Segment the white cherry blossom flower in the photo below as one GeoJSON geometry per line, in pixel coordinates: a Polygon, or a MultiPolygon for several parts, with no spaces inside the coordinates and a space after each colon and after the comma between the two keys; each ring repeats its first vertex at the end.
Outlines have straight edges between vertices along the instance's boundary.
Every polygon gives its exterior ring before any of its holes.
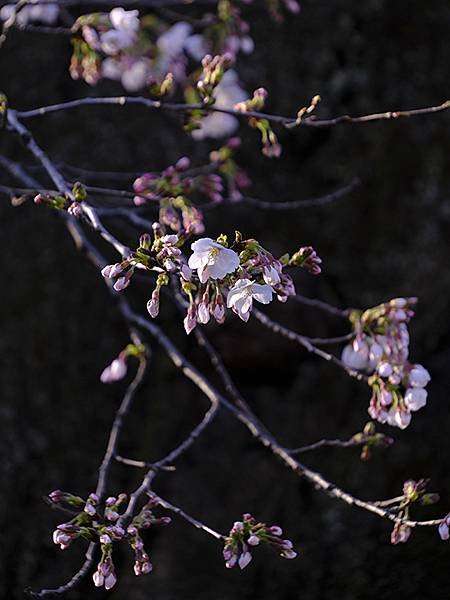
{"type": "Polygon", "coordinates": [[[253,303],[253,299],[261,303],[266,304],[271,303],[273,292],[272,287],[266,284],[258,284],[248,279],[239,279],[229,291],[227,299],[227,307],[232,309],[241,319],[247,322],[249,318],[253,303]]]}
{"type": "Polygon", "coordinates": [[[422,388],[426,386],[429,382],[431,377],[428,371],[420,364],[415,364],[411,370],[408,377],[409,383],[413,388],[422,388]]]}
{"type": "Polygon", "coordinates": [[[135,32],[131,30],[121,29],[112,29],[100,34],[100,42],[102,51],[106,54],[111,55],[115,55],[125,48],[126,48],[134,44],[135,38],[135,32]]]}
{"type": "Polygon", "coordinates": [[[358,348],[359,349],[355,350],[354,345],[350,344],[344,347],[341,357],[342,362],[348,367],[359,371],[363,371],[367,369],[369,364],[369,351],[368,346],[364,343],[358,344],[358,348]]]}
{"type": "Polygon", "coordinates": [[[157,69],[160,75],[164,75],[171,69],[172,65],[180,55],[182,55],[185,44],[192,30],[192,26],[185,22],[181,21],[176,23],[166,31],[160,35],[157,41],[158,54],[156,63],[157,69]]]}
{"type": "Polygon", "coordinates": [[[140,26],[139,17],[139,10],[130,10],[128,11],[121,7],[116,7],[111,10],[109,14],[110,19],[112,24],[115,29],[120,30],[127,30],[133,32],[137,32],[140,26]]]}
{"type": "Polygon", "coordinates": [[[280,274],[281,269],[277,269],[273,264],[264,267],[263,274],[263,278],[265,282],[269,285],[274,286],[278,285],[281,281],[280,274]]]}
{"type": "Polygon", "coordinates": [[[16,6],[13,4],[7,4],[0,9],[0,18],[2,21],[6,21],[15,15],[16,24],[25,26],[29,23],[41,23],[47,25],[53,25],[57,21],[59,14],[59,8],[56,4],[38,5],[36,1],[31,1],[19,11],[16,14],[16,6]]]}
{"type": "Polygon", "coordinates": [[[235,271],[240,263],[239,257],[236,252],[221,245],[210,238],[202,238],[193,243],[191,246],[193,253],[189,259],[188,264],[191,269],[196,269],[201,283],[205,283],[209,278],[214,279],[222,279],[226,275],[235,271]]]}
{"type": "Polygon", "coordinates": [[[426,405],[428,392],[422,388],[408,388],[404,396],[405,404],[410,411],[416,411],[422,408],[426,405]]]}
{"type": "Polygon", "coordinates": [[[149,60],[145,58],[132,58],[128,56],[123,56],[119,58],[106,58],[102,63],[102,74],[104,78],[120,81],[124,88],[129,92],[136,92],[142,89],[147,83],[151,75],[151,65],[149,60]]]}

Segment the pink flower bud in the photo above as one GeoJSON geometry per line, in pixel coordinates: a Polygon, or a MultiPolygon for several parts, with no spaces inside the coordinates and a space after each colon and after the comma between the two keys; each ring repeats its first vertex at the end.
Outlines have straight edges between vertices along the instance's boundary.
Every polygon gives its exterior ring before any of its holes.
{"type": "Polygon", "coordinates": [[[444,519],[443,519],[438,528],[439,536],[440,534],[441,539],[445,541],[449,539],[450,535],[449,526],[449,520],[448,516],[444,519]]]}
{"type": "Polygon", "coordinates": [[[106,278],[114,278],[120,274],[123,270],[121,263],[117,263],[109,265],[108,265],[104,267],[101,271],[102,276],[106,278]]]}
{"type": "Polygon", "coordinates": [[[112,542],[111,538],[106,534],[104,534],[100,536],[100,543],[104,545],[109,544],[113,543],[112,542]]]}
{"type": "Polygon", "coordinates": [[[187,315],[183,321],[185,330],[188,335],[190,334],[192,330],[196,327],[197,323],[196,308],[195,304],[190,304],[189,308],[188,309],[187,315]]]}
{"type": "Polygon", "coordinates": [[[120,356],[112,362],[109,366],[105,368],[100,377],[101,383],[112,383],[120,380],[126,375],[127,371],[127,365],[125,359],[120,356]]]}
{"type": "Polygon", "coordinates": [[[123,277],[118,278],[113,287],[118,292],[123,290],[129,286],[130,282],[130,277],[125,276],[123,277]]]}
{"type": "Polygon", "coordinates": [[[272,535],[277,536],[281,536],[283,532],[281,528],[278,526],[273,526],[269,528],[269,531],[272,535]]]}
{"type": "Polygon", "coordinates": [[[190,159],[186,156],[181,158],[177,161],[175,165],[175,169],[178,171],[184,171],[189,168],[190,164],[190,159]]]}
{"type": "Polygon", "coordinates": [[[381,377],[388,377],[392,374],[393,370],[391,365],[387,362],[383,362],[379,363],[378,368],[378,372],[381,377]]]}
{"type": "Polygon", "coordinates": [[[251,535],[248,539],[247,541],[249,545],[254,546],[255,546],[259,545],[260,541],[260,539],[259,537],[255,535],[251,535]]]}
{"type": "Polygon", "coordinates": [[[238,560],[238,563],[241,570],[242,570],[251,562],[252,558],[251,552],[245,551],[240,556],[238,560]]]}

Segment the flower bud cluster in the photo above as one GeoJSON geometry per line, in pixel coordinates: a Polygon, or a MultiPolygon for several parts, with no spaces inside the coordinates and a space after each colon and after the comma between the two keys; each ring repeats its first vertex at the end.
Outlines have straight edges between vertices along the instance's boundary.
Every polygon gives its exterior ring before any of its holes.
{"type": "Polygon", "coordinates": [[[188,265],[193,272],[187,281],[182,277],[181,285],[183,291],[189,298],[189,305],[184,323],[185,329],[188,335],[198,323],[207,324],[211,316],[220,324],[225,320],[225,298],[227,307],[247,323],[250,316],[254,301],[266,304],[271,302],[275,293],[279,301],[286,302],[288,297],[295,294],[295,288],[291,277],[282,270],[289,264],[289,256],[282,257],[284,261],[276,259],[254,239],[243,240],[240,233],[236,232],[235,240],[229,248],[227,237],[222,235],[215,241],[210,238],[202,238],[190,245],[193,252],[188,261],[188,265]]]}
{"type": "Polygon", "coordinates": [[[410,509],[411,505],[417,503],[426,506],[433,504],[439,501],[439,495],[435,493],[426,493],[426,487],[429,481],[426,479],[421,479],[417,481],[411,480],[404,481],[403,490],[403,495],[398,505],[391,508],[397,512],[398,519],[395,524],[391,534],[391,543],[395,545],[401,543],[405,543],[409,538],[412,530],[410,526],[404,522],[410,518],[410,509]]]}
{"type": "Polygon", "coordinates": [[[136,179],[133,185],[133,189],[136,194],[134,201],[135,205],[140,206],[156,200],[159,204],[159,220],[161,224],[167,226],[173,231],[178,232],[183,228],[191,233],[201,234],[204,230],[203,216],[200,210],[191,203],[189,196],[197,191],[207,195],[212,199],[216,198],[216,193],[221,192],[223,188],[220,181],[215,181],[211,175],[202,175],[192,178],[185,173],[190,165],[190,160],[186,157],[181,157],[174,166],[170,166],[160,173],[153,172],[145,173],[136,179]]]}
{"type": "MultiPolygon", "coordinates": [[[[189,304],[184,322],[185,330],[189,334],[198,323],[207,324],[212,316],[219,323],[223,323],[225,318],[225,305],[246,322],[250,316],[254,300],[264,304],[271,303],[274,293],[280,302],[286,302],[288,297],[296,293],[292,277],[283,271],[286,267],[298,265],[316,274],[321,270],[317,267],[321,260],[310,247],[305,250],[309,260],[291,260],[288,253],[278,260],[254,239],[243,240],[239,232],[235,232],[235,239],[229,248],[227,236],[221,235],[216,239],[202,238],[191,244],[192,253],[187,261],[181,250],[189,236],[189,232],[182,231],[178,234],[162,235],[163,231],[160,223],[153,223],[153,243],[150,234],[142,234],[138,248],[124,261],[106,266],[102,270],[102,275],[107,278],[117,278],[113,288],[119,292],[127,287],[134,271],[137,267],[158,273],[155,288],[147,304],[147,310],[152,318],[158,317],[161,287],[168,284],[171,275],[179,275],[182,292],[189,298],[189,304]]],[[[109,381],[117,380],[126,373],[125,356],[121,355],[102,374],[102,380],[109,381]]],[[[303,253],[302,249],[293,256],[303,253]]]]}
{"type": "Polygon", "coordinates": [[[231,65],[233,61],[233,55],[225,53],[213,56],[208,54],[203,57],[201,63],[202,67],[202,71],[196,83],[196,88],[203,104],[207,105],[211,105],[215,103],[214,91],[221,81],[226,71],[231,65]]]}
{"type": "Polygon", "coordinates": [[[134,554],[134,572],[138,576],[152,572],[152,565],[148,555],[145,550],[141,534],[142,530],[158,525],[168,525],[171,521],[170,517],[155,517],[153,510],[159,504],[159,500],[155,495],[146,503],[125,529],[121,524],[124,514],[120,514],[128,499],[126,494],[120,494],[116,497],[108,497],[102,507],[95,492],[90,494],[87,500],[56,490],[49,495],[50,501],[54,504],[67,506],[78,509],[71,521],[58,525],[53,534],[53,540],[61,549],[65,549],[76,539],[80,537],[91,541],[98,540],[101,548],[101,558],[93,575],[93,582],[96,587],[104,587],[107,591],[114,586],[117,580],[113,559],[113,548],[115,543],[123,542],[129,545],[134,554]]]}
{"type": "Polygon", "coordinates": [[[84,79],[89,85],[95,85],[102,77],[102,62],[105,57],[120,57],[122,60],[137,43],[141,26],[138,10],[127,11],[120,7],[115,7],[108,13],[96,13],[82,16],[78,18],[72,28],[74,35],[72,39],[73,51],[70,69],[70,73],[73,79],[84,79]]]}
{"type": "Polygon", "coordinates": [[[428,392],[424,389],[430,380],[430,375],[422,365],[409,363],[409,334],[407,324],[414,314],[413,309],[417,298],[397,298],[362,312],[354,311],[349,315],[354,328],[355,337],[352,343],[344,348],[341,360],[350,368],[370,374],[368,381],[373,390],[368,411],[371,417],[377,421],[404,429],[408,426],[411,420],[411,413],[425,406],[428,392]]]}
{"type": "Polygon", "coordinates": [[[81,202],[87,198],[86,190],[80,182],[76,182],[73,186],[71,194],[62,194],[55,192],[38,193],[34,198],[34,203],[38,205],[44,205],[59,210],[65,210],[74,217],[79,218],[82,214],[81,202]]]}
{"type": "Polygon", "coordinates": [[[293,544],[290,540],[281,538],[283,532],[281,528],[277,526],[268,526],[264,523],[258,522],[248,513],[243,515],[242,521],[235,522],[226,539],[223,552],[226,568],[232,568],[237,565],[243,570],[252,560],[252,555],[250,551],[255,547],[261,544],[265,544],[271,547],[282,557],[288,559],[293,559],[298,555],[293,549],[293,544]]]}
{"type": "Polygon", "coordinates": [[[188,157],[182,157],[178,161],[161,172],[148,172],[141,175],[134,181],[133,188],[135,193],[134,204],[140,206],[159,202],[159,222],[178,233],[182,228],[191,233],[201,234],[204,230],[202,210],[192,200],[206,198],[208,202],[216,204],[223,202],[226,191],[231,201],[239,201],[242,197],[241,189],[250,186],[250,181],[242,169],[238,166],[233,157],[236,150],[240,144],[240,138],[231,138],[225,145],[211,152],[209,164],[204,167],[204,171],[189,173],[190,161],[188,157]]]}
{"type": "MultiPolygon", "coordinates": [[[[247,175],[238,165],[234,159],[234,154],[241,144],[241,139],[237,137],[233,137],[228,140],[226,144],[217,150],[211,152],[210,157],[211,165],[217,165],[217,173],[216,177],[219,176],[225,181],[228,192],[228,197],[231,202],[239,202],[242,198],[242,190],[250,186],[251,182],[247,175]]],[[[223,198],[221,194],[218,197],[210,195],[212,202],[221,202],[223,198]]]]}
{"type": "Polygon", "coordinates": [[[387,448],[393,444],[394,439],[382,433],[376,431],[375,425],[373,422],[369,421],[364,427],[363,431],[357,433],[352,436],[351,441],[356,445],[361,445],[362,447],[360,456],[362,460],[369,460],[371,457],[371,452],[373,448],[387,448]]]}
{"type": "MultiPolygon", "coordinates": [[[[259,118],[251,116],[248,122],[251,127],[259,130],[261,136],[262,148],[262,152],[265,156],[270,157],[278,158],[281,154],[282,149],[269,121],[264,118],[259,118]]],[[[253,93],[252,98],[239,102],[234,105],[234,110],[241,113],[259,112],[264,108],[268,93],[264,88],[258,88],[253,93]]]]}

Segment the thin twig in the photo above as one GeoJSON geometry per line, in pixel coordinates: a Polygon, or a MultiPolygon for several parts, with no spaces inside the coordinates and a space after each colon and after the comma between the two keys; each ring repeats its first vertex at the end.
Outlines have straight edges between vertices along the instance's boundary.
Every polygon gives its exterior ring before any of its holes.
{"type": "MultiPolygon", "coordinates": [[[[350,376],[360,381],[367,382],[368,377],[361,373],[350,368],[333,354],[326,352],[313,344],[308,337],[299,334],[271,319],[265,314],[253,307],[252,313],[262,324],[275,333],[283,336],[292,341],[296,342],[305,348],[309,352],[318,356],[329,362],[331,362],[341,368],[350,376]]],[[[351,339],[351,335],[350,337],[344,339],[351,339]]]]}
{"type": "Polygon", "coordinates": [[[333,315],[336,316],[348,319],[349,313],[349,309],[340,309],[321,300],[317,299],[309,298],[299,294],[292,296],[291,298],[302,304],[316,308],[333,315]]]}
{"type": "MultiPolygon", "coordinates": [[[[103,460],[99,468],[99,475],[95,492],[101,501],[105,492],[106,483],[110,467],[114,459],[118,444],[119,437],[123,427],[123,422],[129,411],[137,391],[143,381],[147,367],[147,352],[139,358],[139,365],[135,376],[127,389],[119,408],[116,413],[109,436],[107,447],[103,460]]],[[[135,332],[133,342],[137,345],[142,345],[142,342],[135,332]]]]}
{"type": "Polygon", "coordinates": [[[188,522],[196,528],[201,530],[207,533],[217,539],[221,540],[225,539],[225,535],[221,534],[193,517],[189,515],[180,508],[170,503],[166,500],[158,496],[159,504],[162,507],[173,512],[188,522]]]}
{"type": "Polygon", "coordinates": [[[288,450],[291,455],[294,455],[309,451],[312,451],[324,447],[337,447],[344,448],[353,447],[361,444],[358,442],[356,442],[352,439],[344,441],[344,440],[335,439],[333,440],[323,439],[319,441],[308,445],[288,450]]]}
{"type": "MultiPolygon", "coordinates": [[[[361,184],[361,180],[358,178],[354,178],[349,184],[333,192],[319,197],[306,199],[286,201],[267,201],[252,197],[247,196],[243,196],[242,200],[245,204],[249,204],[257,208],[276,211],[280,210],[292,210],[323,206],[328,205],[344,197],[353,191],[361,184]]],[[[235,204],[239,205],[239,201],[235,204]]]]}
{"type": "MultiPolygon", "coordinates": [[[[214,105],[210,106],[199,103],[174,103],[155,101],[143,97],[120,96],[116,97],[89,97],[41,107],[27,111],[17,111],[18,118],[23,119],[40,116],[56,112],[78,108],[83,106],[104,105],[126,106],[131,105],[141,105],[151,109],[181,112],[200,110],[207,112],[217,112],[234,116],[241,119],[255,118],[260,119],[265,119],[271,122],[289,127],[296,123],[296,119],[291,117],[276,115],[254,111],[242,112],[232,109],[220,108],[214,105]]],[[[418,109],[391,111],[371,114],[355,117],[344,115],[330,119],[317,119],[313,116],[304,119],[296,126],[301,127],[307,126],[317,128],[329,127],[344,123],[362,123],[424,115],[448,110],[450,106],[450,99],[439,105],[418,109]]]]}

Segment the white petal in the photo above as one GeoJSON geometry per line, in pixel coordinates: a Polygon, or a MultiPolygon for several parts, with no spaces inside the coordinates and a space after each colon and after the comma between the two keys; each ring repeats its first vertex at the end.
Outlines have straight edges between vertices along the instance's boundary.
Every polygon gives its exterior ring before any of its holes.
{"type": "Polygon", "coordinates": [[[428,392],[422,388],[409,388],[406,392],[404,397],[405,403],[408,409],[412,411],[416,411],[420,409],[426,405],[428,392]]]}

